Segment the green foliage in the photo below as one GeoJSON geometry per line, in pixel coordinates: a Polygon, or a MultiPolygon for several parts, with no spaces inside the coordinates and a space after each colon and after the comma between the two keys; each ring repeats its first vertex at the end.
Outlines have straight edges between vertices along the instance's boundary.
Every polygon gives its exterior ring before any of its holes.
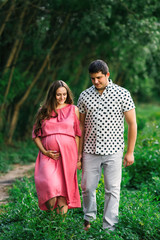
{"type": "MultiPolygon", "coordinates": [[[[146,185],[145,185],[139,190],[141,191],[132,191],[122,190],[121,194],[120,209],[119,222],[117,232],[119,236],[123,236],[123,239],[133,240],[138,239],[155,239],[155,240],[160,238],[159,224],[160,218],[159,208],[160,204],[157,200],[156,202],[155,199],[152,194],[152,192],[149,192],[146,185]]],[[[154,188],[154,186],[152,183],[152,188],[154,188]]]]}
{"type": "Polygon", "coordinates": [[[136,188],[138,189],[141,188],[141,184],[145,183],[148,184],[153,181],[154,177],[158,177],[160,172],[160,116],[160,110],[159,106],[152,106],[148,105],[148,107],[144,107],[143,105],[137,109],[137,114],[138,134],[137,141],[135,149],[135,162],[133,166],[126,169],[129,175],[129,178],[128,183],[126,182],[127,187],[136,188]]]}
{"type": "Polygon", "coordinates": [[[1,144],[0,153],[0,172],[8,172],[12,167],[12,165],[17,163],[20,164],[28,164],[32,162],[35,162],[36,156],[38,153],[37,147],[35,145],[32,141],[33,140],[27,140],[29,141],[20,142],[16,142],[13,147],[9,147],[3,143],[1,144]]]}
{"type": "Polygon", "coordinates": [[[159,51],[160,49],[160,28],[159,24],[160,10],[160,1],[150,0],[146,4],[144,0],[139,1],[109,0],[100,1],[94,0],[85,0],[81,1],[75,0],[57,0],[35,1],[33,5],[31,0],[25,1],[17,0],[15,1],[7,1],[0,6],[0,21],[4,27],[2,34],[0,36],[0,49],[2,60],[0,63],[0,109],[4,105],[3,111],[0,115],[3,120],[0,127],[5,137],[10,128],[13,117],[14,108],[17,103],[21,103],[23,97],[28,90],[28,95],[22,104],[18,119],[15,124],[18,126],[13,137],[23,138],[27,133],[30,126],[26,125],[27,131],[23,132],[23,122],[29,121],[35,113],[51,81],[61,79],[68,83],[74,93],[76,101],[82,90],[88,87],[91,83],[88,77],[88,66],[91,61],[100,58],[108,62],[112,80],[116,83],[129,89],[136,100],[143,102],[155,100],[159,101],[160,86],[159,83],[160,77],[159,73],[160,61],[159,51]],[[45,66],[43,64],[48,53],[47,62],[45,66]],[[22,113],[27,109],[27,116],[22,113]],[[10,16],[8,20],[6,22],[6,16],[10,16]],[[32,84],[36,76],[37,80],[32,84]],[[45,81],[46,83],[45,87],[42,86],[45,81]]]}

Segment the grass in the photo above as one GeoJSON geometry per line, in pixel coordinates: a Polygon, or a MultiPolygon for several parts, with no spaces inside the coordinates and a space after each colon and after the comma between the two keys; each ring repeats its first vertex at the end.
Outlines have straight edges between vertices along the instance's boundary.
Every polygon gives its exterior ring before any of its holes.
{"type": "MultiPolygon", "coordinates": [[[[160,154],[159,150],[160,126],[159,106],[147,107],[149,106],[142,106],[137,108],[137,119],[139,127],[138,137],[135,152],[135,164],[131,167],[123,169],[121,196],[120,202],[119,223],[115,231],[109,234],[102,229],[102,224],[104,200],[104,186],[103,175],[99,183],[97,191],[97,202],[98,210],[97,219],[92,223],[92,227],[87,233],[83,229],[83,214],[82,209],[70,209],[64,222],[62,222],[61,216],[56,215],[55,212],[44,212],[39,209],[33,177],[17,180],[10,191],[10,203],[0,207],[1,214],[0,219],[0,240],[6,240],[13,239],[17,240],[24,239],[48,240],[57,239],[61,240],[76,239],[74,240],[88,239],[92,240],[97,239],[107,239],[118,240],[122,239],[129,240],[155,240],[160,239],[160,232],[159,228],[160,216],[159,208],[160,210],[160,154]]],[[[79,186],[80,188],[81,174],[79,170],[78,175],[79,186]]],[[[29,151],[24,149],[25,153],[29,151]]],[[[34,152],[34,159],[36,154],[34,152]]]]}
{"type": "Polygon", "coordinates": [[[97,194],[97,199],[98,209],[97,220],[92,224],[92,228],[86,233],[83,229],[83,216],[82,209],[70,209],[64,222],[63,223],[61,217],[55,214],[55,212],[46,212],[39,210],[33,176],[31,179],[24,178],[20,181],[17,181],[14,186],[10,191],[11,196],[10,201],[12,201],[3,207],[3,213],[1,214],[0,221],[1,226],[0,229],[1,232],[0,239],[6,240],[11,239],[26,239],[42,239],[46,240],[53,239],[108,239],[126,239],[130,240],[143,239],[159,239],[160,235],[159,226],[160,216],[159,209],[160,205],[158,199],[157,201],[151,191],[150,193],[145,185],[139,190],[128,190],[123,188],[121,192],[119,223],[115,232],[111,232],[109,236],[102,228],[102,218],[104,199],[103,178],[101,178],[97,194]]]}

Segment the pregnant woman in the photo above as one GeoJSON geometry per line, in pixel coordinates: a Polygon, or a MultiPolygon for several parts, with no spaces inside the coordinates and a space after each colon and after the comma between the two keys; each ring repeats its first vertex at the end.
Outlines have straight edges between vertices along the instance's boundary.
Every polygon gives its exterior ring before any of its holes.
{"type": "Polygon", "coordinates": [[[35,167],[35,182],[39,206],[41,210],[52,210],[57,207],[57,213],[66,214],[69,208],[76,208],[81,207],[77,178],[77,168],[81,170],[81,164],[78,160],[78,152],[79,138],[81,135],[79,124],[79,112],[77,107],[73,105],[73,100],[71,91],[65,82],[60,80],[52,83],[48,91],[46,98],[37,113],[35,123],[33,128],[32,137],[34,141],[39,149],[39,151],[35,167]]]}

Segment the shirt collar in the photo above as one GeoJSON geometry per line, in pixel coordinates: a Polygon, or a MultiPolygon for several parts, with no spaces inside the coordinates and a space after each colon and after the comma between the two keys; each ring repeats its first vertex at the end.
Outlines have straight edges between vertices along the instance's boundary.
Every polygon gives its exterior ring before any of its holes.
{"type": "MultiPolygon", "coordinates": [[[[113,85],[113,83],[111,79],[108,79],[109,83],[104,90],[103,93],[106,93],[113,85]]],[[[94,85],[93,84],[93,88],[98,94],[98,91],[94,85]]]]}

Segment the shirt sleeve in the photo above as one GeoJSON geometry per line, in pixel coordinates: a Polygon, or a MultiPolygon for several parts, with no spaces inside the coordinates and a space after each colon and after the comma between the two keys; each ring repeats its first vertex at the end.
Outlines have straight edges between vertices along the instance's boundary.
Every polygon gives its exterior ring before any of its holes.
{"type": "Polygon", "coordinates": [[[37,137],[41,137],[42,133],[41,134],[41,130],[40,128],[38,132],[36,136],[34,132],[35,128],[35,124],[34,124],[32,132],[32,139],[36,138],[37,137]]]}
{"type": "Polygon", "coordinates": [[[124,94],[122,104],[122,108],[123,112],[125,112],[135,108],[135,105],[129,91],[126,91],[124,94]]]}
{"type": "Polygon", "coordinates": [[[77,105],[78,109],[79,107],[79,112],[83,114],[85,114],[85,107],[83,99],[83,97],[82,93],[81,93],[78,100],[77,105]]]}

